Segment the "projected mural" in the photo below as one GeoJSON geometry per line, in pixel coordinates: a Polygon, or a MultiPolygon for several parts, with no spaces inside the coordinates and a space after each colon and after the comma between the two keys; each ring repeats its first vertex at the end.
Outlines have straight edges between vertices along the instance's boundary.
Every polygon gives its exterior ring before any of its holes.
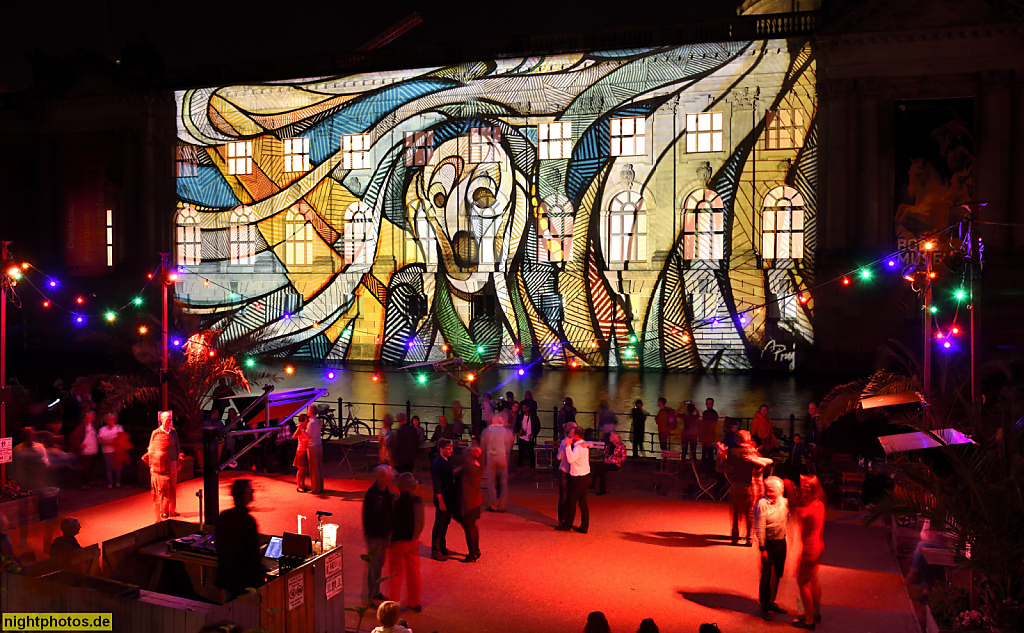
{"type": "Polygon", "coordinates": [[[178,123],[176,232],[179,300],[232,337],[258,329],[271,338],[274,354],[320,362],[370,361],[399,365],[460,355],[467,362],[696,370],[701,368],[744,369],[783,362],[792,364],[813,340],[813,299],[804,291],[812,281],[817,199],[815,58],[807,42],[768,40],[483,61],[454,66],[187,90],[176,93],[178,123]]]}

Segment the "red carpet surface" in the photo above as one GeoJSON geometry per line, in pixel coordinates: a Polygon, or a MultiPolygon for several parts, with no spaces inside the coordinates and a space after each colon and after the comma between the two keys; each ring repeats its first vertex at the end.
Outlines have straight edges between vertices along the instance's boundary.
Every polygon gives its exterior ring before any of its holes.
{"type": "MultiPolygon", "coordinates": [[[[650,493],[649,472],[630,472],[610,475],[611,494],[590,498],[591,518],[589,534],[555,532],[555,490],[536,489],[531,475],[513,482],[507,514],[484,512],[480,524],[482,558],[474,564],[463,564],[455,557],[444,563],[431,560],[429,547],[433,508],[429,500],[429,472],[417,470],[427,514],[421,549],[424,611],[402,614],[415,633],[582,631],[589,611],[605,612],[613,633],[633,633],[644,618],[652,617],[662,632],[696,632],[702,622],[717,622],[723,633],[795,630],[788,623],[797,609],[796,562],[799,546],[791,527],[789,558],[778,601],[791,615],[774,615],[771,623],[757,618],[758,549],[729,545],[730,514],[727,504],[683,501],[678,494],[664,497],[650,493]]],[[[820,573],[823,592],[821,631],[859,633],[919,633],[902,578],[881,526],[861,527],[852,513],[830,512],[826,527],[826,549],[820,573]]],[[[292,479],[256,475],[253,513],[265,535],[297,530],[296,514],[304,514],[303,532],[315,535],[317,509],[334,513],[324,521],[340,524],[339,539],[344,549],[345,605],[355,606],[365,593],[365,567],[359,556],[366,552],[361,533],[360,504],[371,477],[329,467],[327,484],[328,492],[319,496],[297,493],[292,479]]],[[[151,524],[154,515],[148,491],[76,512],[84,529],[78,538],[84,546],[151,524]]],[[[198,478],[179,485],[178,508],[184,521],[198,521],[198,478]]],[[[467,552],[461,528],[453,522],[447,537],[450,550],[467,552]]],[[[30,531],[28,547],[40,552],[45,529],[38,523],[30,531]]],[[[236,472],[221,477],[221,509],[231,506],[228,487],[236,472]]],[[[362,632],[377,626],[374,616],[363,621],[362,632]]],[[[355,630],[357,615],[349,613],[348,630],[355,630]]]]}

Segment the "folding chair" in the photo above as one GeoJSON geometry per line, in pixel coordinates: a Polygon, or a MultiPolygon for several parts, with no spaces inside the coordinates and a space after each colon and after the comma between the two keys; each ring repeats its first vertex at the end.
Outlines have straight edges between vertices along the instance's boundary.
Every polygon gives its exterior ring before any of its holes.
{"type": "Polygon", "coordinates": [[[653,485],[656,493],[660,495],[664,495],[668,494],[668,490],[664,488],[665,484],[672,488],[674,488],[679,478],[679,472],[682,455],[680,451],[664,450],[661,454],[661,459],[657,468],[654,472],[655,478],[653,485]]]}
{"type": "Polygon", "coordinates": [[[696,461],[690,460],[691,467],[698,490],[693,495],[693,502],[698,500],[703,496],[707,496],[710,500],[718,502],[721,499],[714,496],[714,487],[718,484],[716,473],[702,472],[696,467],[696,461]]]}
{"type": "Polygon", "coordinates": [[[862,495],[864,483],[866,478],[865,473],[851,472],[841,472],[840,499],[841,509],[844,509],[847,502],[855,504],[859,507],[863,505],[862,495]]]}
{"type": "Polygon", "coordinates": [[[548,441],[543,444],[536,445],[535,450],[537,475],[535,481],[536,488],[540,490],[542,482],[550,489],[554,490],[554,449],[553,442],[548,441]]]}

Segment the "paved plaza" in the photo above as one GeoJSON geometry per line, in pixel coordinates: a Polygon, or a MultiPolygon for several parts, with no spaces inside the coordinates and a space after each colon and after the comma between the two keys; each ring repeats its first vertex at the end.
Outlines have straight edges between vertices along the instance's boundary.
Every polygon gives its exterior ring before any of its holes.
{"type": "MultiPolygon", "coordinates": [[[[645,617],[652,617],[663,631],[695,632],[702,622],[717,622],[724,633],[789,629],[790,616],[776,615],[770,624],[757,617],[758,556],[756,548],[733,547],[728,542],[730,515],[727,504],[685,501],[678,491],[663,497],[653,492],[651,466],[627,464],[626,471],[609,475],[609,495],[590,498],[591,520],[589,535],[554,531],[556,491],[537,487],[532,474],[513,478],[508,513],[484,512],[480,522],[482,558],[476,564],[463,564],[455,557],[444,563],[429,559],[429,531],[434,512],[429,500],[429,473],[421,468],[416,472],[427,507],[425,532],[421,538],[424,612],[403,614],[413,630],[418,632],[507,631],[558,632],[582,630],[589,611],[604,611],[614,632],[634,632],[645,617]]],[[[895,558],[881,526],[861,527],[855,513],[830,510],[825,530],[826,552],[822,561],[823,621],[818,630],[853,633],[917,633],[919,629],[895,558]]],[[[360,504],[371,477],[364,471],[353,473],[336,465],[328,466],[328,492],[319,496],[297,493],[290,477],[256,475],[254,513],[263,534],[296,530],[296,514],[306,515],[303,531],[315,534],[316,510],[332,511],[344,549],[345,606],[356,605],[364,591],[365,567],[359,557],[366,550],[361,537],[360,504]]],[[[153,517],[149,492],[139,493],[75,512],[84,527],[79,540],[86,545],[145,526],[153,517]]],[[[786,573],[779,595],[779,604],[793,613],[798,606],[794,576],[799,545],[794,546],[792,534],[786,573]]],[[[181,520],[198,521],[198,478],[180,484],[178,495],[181,520]]],[[[461,529],[453,521],[448,546],[457,552],[467,551],[461,529]]],[[[221,509],[230,508],[229,482],[240,474],[230,472],[221,477],[221,509]]],[[[34,525],[28,543],[38,552],[42,542],[43,524],[34,525]]],[[[348,630],[355,630],[356,615],[349,612],[348,630]]],[[[373,628],[366,620],[361,630],[373,628]]]]}

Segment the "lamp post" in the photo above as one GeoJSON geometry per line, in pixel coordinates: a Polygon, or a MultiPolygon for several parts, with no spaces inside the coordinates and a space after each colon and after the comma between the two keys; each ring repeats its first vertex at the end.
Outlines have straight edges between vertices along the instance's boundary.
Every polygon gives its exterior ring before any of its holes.
{"type": "MultiPolygon", "coordinates": [[[[8,293],[12,281],[7,273],[6,264],[8,257],[8,247],[11,241],[1,241],[0,246],[0,266],[2,266],[2,279],[0,279],[0,438],[6,437],[6,406],[11,393],[6,384],[6,316],[8,293]]],[[[6,483],[6,463],[0,463],[0,488],[6,483]]]]}
{"type": "Polygon", "coordinates": [[[160,278],[162,290],[162,362],[160,375],[161,397],[161,410],[165,411],[168,410],[168,387],[167,383],[168,365],[168,287],[171,282],[168,277],[169,273],[169,253],[160,253],[161,258],[160,273],[160,278]]]}
{"type": "MultiPolygon", "coordinates": [[[[933,263],[933,243],[929,238],[924,245],[926,268],[924,295],[924,338],[923,361],[923,382],[924,398],[926,402],[930,402],[931,376],[932,321],[932,285],[933,263]]],[[[925,414],[925,428],[931,427],[927,408],[925,414]]]]}

